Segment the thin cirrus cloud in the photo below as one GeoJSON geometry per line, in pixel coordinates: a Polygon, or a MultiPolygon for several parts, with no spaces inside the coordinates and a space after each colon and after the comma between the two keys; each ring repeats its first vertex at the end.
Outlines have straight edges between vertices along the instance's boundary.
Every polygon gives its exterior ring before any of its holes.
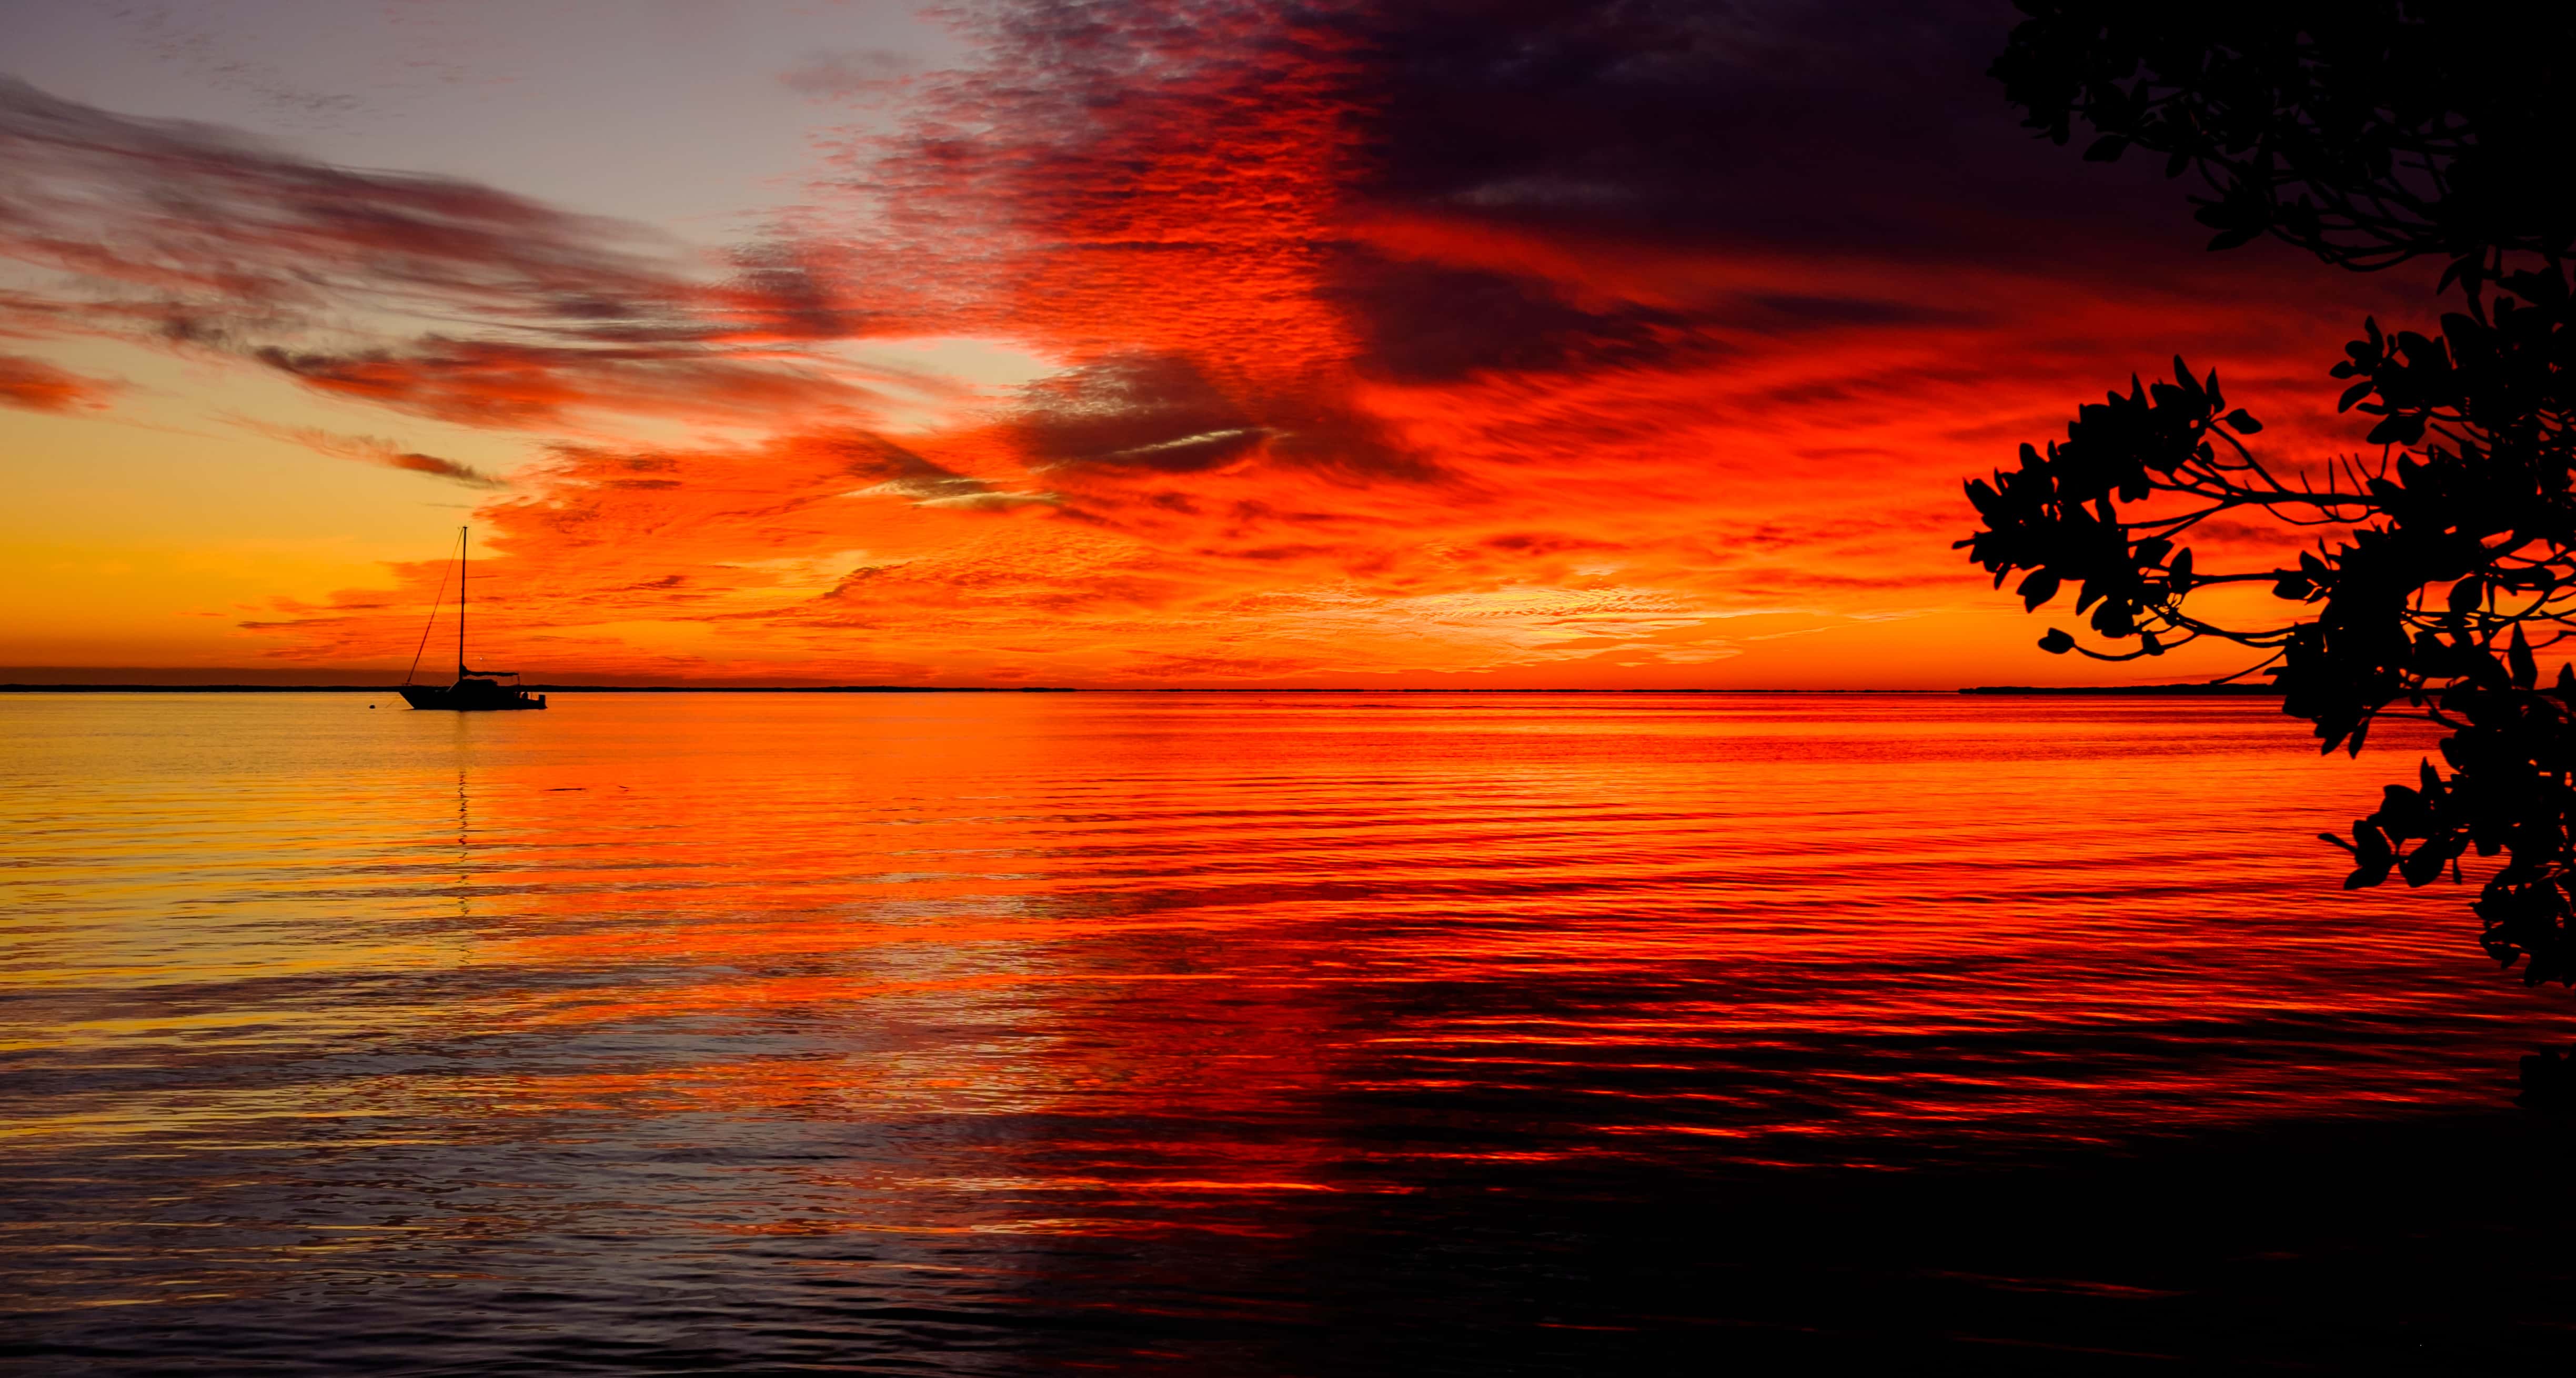
{"type": "Polygon", "coordinates": [[[918,61],[910,55],[887,49],[861,48],[817,51],[779,77],[787,88],[811,96],[847,98],[875,96],[890,93],[918,72],[918,61]]]}
{"type": "Polygon", "coordinates": [[[53,97],[15,79],[0,83],[0,248],[21,262],[55,270],[84,289],[87,303],[123,307],[118,317],[153,318],[176,336],[214,342],[307,327],[326,312],[362,305],[390,313],[471,311],[481,323],[571,337],[628,336],[674,320],[684,293],[619,227],[458,180],[353,171],[314,164],[224,130],[181,122],[132,119],[53,97]]]}
{"type": "Polygon", "coordinates": [[[314,391],[442,421],[509,429],[536,429],[565,424],[577,411],[676,415],[699,420],[763,420],[784,413],[868,413],[875,407],[873,394],[848,382],[771,359],[752,363],[699,351],[641,346],[547,346],[431,335],[398,350],[377,348],[341,352],[299,351],[264,344],[249,351],[250,358],[314,391]]]}
{"type": "Polygon", "coordinates": [[[48,273],[45,288],[0,294],[0,329],[22,334],[102,333],[143,338],[241,360],[318,392],[438,419],[516,429],[560,426],[576,411],[773,417],[784,409],[863,416],[876,401],[857,369],[824,370],[794,356],[797,343],[847,334],[853,324],[802,259],[748,246],[726,273],[696,274],[683,255],[632,228],[453,179],[354,171],[313,164],[217,128],[120,117],[0,79],[0,255],[48,273]]]}
{"type": "MultiPolygon", "coordinates": [[[[2000,607],[1947,547],[1968,523],[1956,482],[2051,432],[2086,394],[2220,341],[2232,388],[2293,444],[2342,440],[2310,377],[2356,313],[2323,280],[2271,255],[2198,256],[2177,192],[2144,169],[2090,167],[2019,132],[1980,72],[2011,16],[1965,3],[1859,22],[1826,6],[1456,3],[1394,5],[1028,4],[983,11],[972,65],[931,73],[848,53],[784,75],[822,110],[899,99],[902,128],[819,129],[815,196],[777,235],[703,271],[634,231],[466,183],[322,168],[213,129],[133,121],[9,86],[0,107],[0,249],[82,285],[80,324],[222,355],[326,397],[534,437],[545,457],[485,506],[492,634],[575,673],[1098,683],[1697,683],[1890,677],[1828,656],[1903,623],[1964,627],[2000,607]],[[854,358],[873,341],[1002,340],[1051,370],[999,395],[954,383],[936,424],[890,430],[880,392],[944,385],[854,358]],[[643,439],[653,421],[729,429],[731,439],[643,439]]],[[[436,584],[427,564],[395,570],[400,587],[280,606],[255,628],[297,659],[380,660],[436,584]]],[[[0,298],[0,328],[63,331],[64,299],[0,298]]]]}
{"type": "Polygon", "coordinates": [[[227,418],[242,428],[332,457],[449,480],[471,488],[494,490],[508,487],[507,481],[465,463],[409,449],[393,441],[375,436],[339,434],[314,427],[275,424],[235,415],[227,418]]]}

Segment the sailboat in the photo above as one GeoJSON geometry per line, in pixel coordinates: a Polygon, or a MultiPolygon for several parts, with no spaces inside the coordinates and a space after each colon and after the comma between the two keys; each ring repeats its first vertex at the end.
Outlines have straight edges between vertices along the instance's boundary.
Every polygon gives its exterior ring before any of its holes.
{"type": "Polygon", "coordinates": [[[416,684],[412,682],[443,596],[444,577],[410,671],[397,691],[414,710],[480,711],[545,709],[546,697],[499,681],[518,678],[516,671],[469,670],[465,650],[466,568],[468,529],[461,526],[456,569],[459,591],[457,623],[457,677],[453,685],[416,684]]]}

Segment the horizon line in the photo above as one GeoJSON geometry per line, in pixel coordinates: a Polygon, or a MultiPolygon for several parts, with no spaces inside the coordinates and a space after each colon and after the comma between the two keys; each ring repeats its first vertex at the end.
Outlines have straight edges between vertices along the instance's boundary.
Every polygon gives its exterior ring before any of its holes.
{"type": "MultiPolygon", "coordinates": [[[[535,692],[590,693],[841,694],[864,693],[1333,694],[1533,694],[1556,695],[1629,694],[2085,696],[2119,695],[2180,696],[2277,696],[2281,691],[2270,685],[2183,683],[2075,686],[1964,686],[1953,688],[1678,687],[1279,687],[1169,686],[1130,687],[919,685],[613,685],[536,683],[522,686],[535,692]]],[[[0,694],[68,693],[393,693],[401,686],[367,684],[160,683],[137,682],[0,682],[0,694]]]]}

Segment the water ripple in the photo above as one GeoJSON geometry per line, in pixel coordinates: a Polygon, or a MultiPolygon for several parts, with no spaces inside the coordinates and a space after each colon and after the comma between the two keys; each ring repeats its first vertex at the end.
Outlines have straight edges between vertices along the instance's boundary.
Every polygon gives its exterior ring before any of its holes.
{"type": "MultiPolygon", "coordinates": [[[[1058,1358],[1292,1372],[1329,1282],[1281,1280],[1288,1257],[1484,1172],[1525,1172],[1516,1191],[1617,1211],[1710,1173],[2018,1162],[2231,1127],[2398,1118],[2494,1103],[2511,1056],[2564,1018],[2476,957],[2458,891],[2340,893],[2338,855],[2308,839],[2365,809],[2390,761],[2321,760],[2265,705],[1702,696],[564,696],[543,716],[370,712],[361,696],[0,698],[0,1073],[14,1349],[50,1365],[142,1370],[228,1356],[314,1370],[833,1365],[980,1374],[1058,1358]]],[[[1504,1265],[1462,1242],[1440,1285],[1504,1265]]],[[[1475,1216],[1449,1214],[1416,1235],[1475,1238],[1475,1216]]]]}

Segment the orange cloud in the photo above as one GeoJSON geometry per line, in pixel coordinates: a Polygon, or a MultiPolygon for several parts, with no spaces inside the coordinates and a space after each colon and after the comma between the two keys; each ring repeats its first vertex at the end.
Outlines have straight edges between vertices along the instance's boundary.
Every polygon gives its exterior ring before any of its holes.
{"type": "MultiPolygon", "coordinates": [[[[2318,275],[2258,253],[2202,258],[2169,187],[2030,144],[1972,73],[2002,32],[1982,9],[1900,25],[1459,2],[1406,6],[1026,6],[988,16],[977,66],[902,77],[915,120],[897,136],[841,136],[812,210],[778,238],[697,274],[608,225],[462,184],[321,169],[199,129],[124,120],[13,89],[0,135],[95,194],[38,196],[0,216],[0,247],[68,272],[183,347],[215,349],[335,398],[546,439],[549,458],[485,508],[484,634],[537,674],[1119,684],[1937,682],[2036,636],[1948,545],[1972,523],[1957,483],[2055,431],[2077,401],[2181,350],[2221,371],[2293,450],[2350,443],[2314,384],[2353,314],[2318,275]],[[873,342],[962,337],[1007,343],[1053,371],[998,393],[860,359],[873,342]],[[389,324],[355,343],[317,325],[331,303],[364,305],[389,324]],[[938,420],[891,430],[888,389],[939,395],[938,420]],[[749,438],[672,443],[631,422],[668,421],[749,438]],[[177,195],[212,208],[188,229],[148,208],[177,195]],[[66,247],[103,200],[116,223],[66,247]]],[[[283,607],[254,624],[292,658],[333,663],[399,657],[438,575],[432,564],[393,570],[395,587],[283,607]]]]}
{"type": "Polygon", "coordinates": [[[119,385],[113,382],[76,374],[31,357],[0,353],[0,404],[40,412],[61,412],[104,407],[119,385]]]}

